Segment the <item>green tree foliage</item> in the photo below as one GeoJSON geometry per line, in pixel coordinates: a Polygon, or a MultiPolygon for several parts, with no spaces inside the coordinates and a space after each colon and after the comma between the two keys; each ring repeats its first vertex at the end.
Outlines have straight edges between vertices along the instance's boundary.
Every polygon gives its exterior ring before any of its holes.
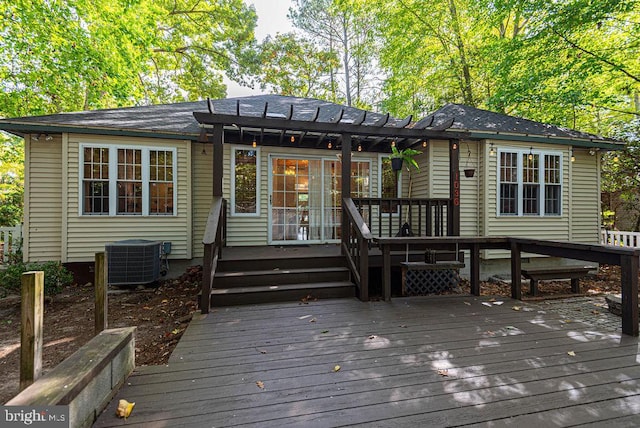
{"type": "Polygon", "coordinates": [[[340,59],[340,63],[333,61],[326,64],[329,68],[327,77],[330,94],[329,100],[363,108],[369,108],[378,104],[380,92],[377,79],[379,72],[376,61],[377,41],[374,30],[374,16],[363,1],[353,0],[295,0],[294,5],[289,12],[289,16],[295,27],[302,31],[320,52],[327,52],[340,59]]]}
{"type": "Polygon", "coordinates": [[[199,99],[205,96],[220,97],[225,95],[222,73],[240,78],[244,61],[250,54],[254,41],[253,30],[257,19],[253,8],[238,0],[16,0],[0,2],[0,80],[3,89],[0,93],[0,116],[15,116],[140,104],[199,99]]]}
{"type": "Polygon", "coordinates": [[[291,33],[266,38],[260,46],[260,60],[261,66],[259,77],[261,87],[283,95],[327,99],[332,99],[332,90],[330,78],[332,71],[338,68],[340,64],[335,52],[320,49],[307,40],[291,33]]]}
{"type": "Polygon", "coordinates": [[[639,111],[633,100],[640,91],[640,3],[632,0],[574,0],[559,2],[550,2],[539,0],[478,0],[479,4],[494,27],[516,22],[517,31],[504,33],[491,39],[484,51],[494,59],[490,74],[495,82],[492,93],[487,97],[486,105],[492,109],[570,127],[609,135],[614,132],[613,124],[629,120],[629,115],[639,111]]]}
{"type": "Polygon", "coordinates": [[[603,201],[603,212],[609,211],[614,213],[613,225],[617,227],[617,220],[620,216],[619,211],[623,211],[632,216],[631,222],[633,231],[640,231],[640,117],[622,126],[615,137],[628,143],[623,152],[607,153],[603,159],[602,181],[603,201]]]}
{"type": "Polygon", "coordinates": [[[23,166],[24,152],[23,147],[17,138],[13,138],[0,134],[0,227],[7,227],[19,225],[22,221],[23,200],[24,188],[24,179],[23,166]]]}

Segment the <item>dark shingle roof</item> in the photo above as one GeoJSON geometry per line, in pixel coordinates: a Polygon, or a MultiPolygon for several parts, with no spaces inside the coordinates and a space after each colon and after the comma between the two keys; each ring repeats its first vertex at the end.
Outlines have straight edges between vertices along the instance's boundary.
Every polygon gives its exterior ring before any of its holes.
{"type": "MultiPolygon", "coordinates": [[[[84,132],[98,134],[156,136],[179,138],[198,135],[200,128],[192,113],[208,111],[206,101],[167,104],[98,110],[38,116],[0,119],[0,129],[20,134],[32,132],[84,132]]],[[[473,137],[479,139],[491,137],[485,133],[492,133],[496,139],[499,134],[512,135],[515,140],[546,141],[565,138],[587,140],[586,144],[611,148],[615,148],[623,144],[599,136],[458,104],[448,104],[420,121],[431,123],[429,128],[472,131],[473,137]]],[[[239,103],[240,115],[261,117],[268,102],[268,116],[286,118],[293,106],[293,120],[313,120],[317,108],[321,108],[317,120],[321,122],[332,122],[344,108],[342,122],[351,122],[361,115],[362,110],[316,99],[271,95],[258,95],[254,96],[212,100],[215,113],[236,115],[239,103]]],[[[384,115],[368,111],[364,125],[371,125],[384,115]]],[[[389,118],[388,127],[397,124],[401,120],[389,118]]]]}
{"type": "MultiPolygon", "coordinates": [[[[199,135],[199,125],[192,112],[208,112],[207,101],[167,104],[64,113],[50,115],[14,118],[0,120],[0,129],[13,130],[12,124],[28,124],[44,126],[140,131],[164,134],[199,135]]],[[[287,116],[291,105],[293,105],[293,119],[302,120],[312,120],[317,107],[321,108],[317,121],[329,121],[340,114],[340,110],[344,109],[343,121],[355,120],[362,110],[321,100],[273,95],[258,95],[246,97],[211,100],[216,113],[236,115],[239,102],[241,116],[260,116],[264,113],[265,103],[268,103],[268,116],[280,117],[287,116]]],[[[372,123],[383,115],[367,112],[367,123],[372,123]]],[[[389,123],[394,123],[396,119],[391,119],[389,123]]]]}
{"type": "Polygon", "coordinates": [[[453,119],[453,123],[449,129],[467,130],[484,132],[501,133],[509,133],[550,137],[573,138],[605,141],[603,137],[553,125],[546,124],[521,118],[493,112],[459,104],[448,104],[428,116],[434,118],[432,126],[436,127],[449,122],[453,119]]]}

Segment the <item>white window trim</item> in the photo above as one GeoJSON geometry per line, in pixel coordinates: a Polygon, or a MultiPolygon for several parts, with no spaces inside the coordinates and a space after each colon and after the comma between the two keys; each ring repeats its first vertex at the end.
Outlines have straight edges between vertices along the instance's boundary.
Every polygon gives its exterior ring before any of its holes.
{"type": "Polygon", "coordinates": [[[256,148],[244,145],[231,145],[231,165],[230,194],[230,215],[236,217],[260,217],[261,213],[261,203],[260,199],[261,181],[261,159],[260,148],[256,147],[256,148]],[[236,150],[252,150],[256,152],[256,213],[239,213],[235,211],[235,182],[236,150]]]}
{"type": "MultiPolygon", "coordinates": [[[[369,190],[367,195],[363,196],[360,197],[364,198],[370,198],[373,192],[372,185],[371,186],[372,176],[372,163],[370,158],[358,157],[352,156],[351,161],[353,163],[368,163],[369,179],[369,184],[368,186],[369,190]]],[[[355,189],[351,189],[352,194],[354,190],[355,189]]]]}
{"type": "Polygon", "coordinates": [[[79,147],[78,201],[78,214],[82,217],[153,217],[173,217],[177,216],[178,207],[177,204],[177,149],[173,147],[143,146],[137,145],[125,145],[94,143],[81,143],[79,147]],[[109,215],[83,213],[84,195],[84,148],[105,148],[109,150],[109,215]],[[117,149],[132,149],[141,150],[142,162],[142,214],[117,213],[117,172],[118,168],[117,155],[117,149]],[[150,151],[165,151],[172,152],[173,170],[173,205],[174,209],[172,214],[155,214],[149,213],[150,164],[150,151]]]}
{"type": "Polygon", "coordinates": [[[563,216],[563,193],[564,181],[563,152],[555,150],[546,150],[519,148],[505,148],[497,148],[496,177],[496,213],[497,217],[525,217],[529,218],[534,217],[544,217],[557,218],[563,216]],[[517,153],[517,214],[506,214],[500,213],[501,185],[500,179],[501,165],[501,153],[517,153]],[[523,177],[523,155],[527,155],[530,153],[539,156],[540,161],[539,176],[539,185],[540,185],[538,214],[523,214],[523,188],[524,184],[523,177]],[[545,173],[544,155],[549,155],[558,156],[560,161],[560,184],[560,212],[557,214],[545,214],[545,190],[546,182],[544,181],[545,173]]]}

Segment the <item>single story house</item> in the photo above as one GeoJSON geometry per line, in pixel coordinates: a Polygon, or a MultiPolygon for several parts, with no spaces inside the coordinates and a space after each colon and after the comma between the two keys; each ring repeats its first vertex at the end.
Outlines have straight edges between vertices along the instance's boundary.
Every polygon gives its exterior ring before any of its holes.
{"type": "MultiPolygon", "coordinates": [[[[451,201],[445,222],[448,234],[467,236],[520,236],[598,244],[600,224],[600,151],[621,149],[622,143],[590,134],[452,103],[420,120],[402,119],[319,100],[270,95],[1,119],[0,129],[25,138],[25,167],[24,260],[29,261],[59,260],[81,275],[109,242],[135,238],[171,242],[170,260],[199,264],[203,256],[203,238],[213,194],[220,193],[226,200],[226,243],[228,247],[306,245],[340,243],[342,192],[348,188],[353,198],[415,198],[451,201]],[[388,161],[392,146],[420,150],[416,158],[420,170],[403,168],[397,176],[388,161]],[[351,159],[348,174],[341,169],[345,155],[351,159]]],[[[403,216],[397,204],[385,207],[378,201],[378,218],[403,216]]],[[[483,262],[487,267],[500,264],[500,251],[484,251],[483,262]]],[[[377,227],[369,217],[371,233],[392,233],[386,226],[377,227]]]]}

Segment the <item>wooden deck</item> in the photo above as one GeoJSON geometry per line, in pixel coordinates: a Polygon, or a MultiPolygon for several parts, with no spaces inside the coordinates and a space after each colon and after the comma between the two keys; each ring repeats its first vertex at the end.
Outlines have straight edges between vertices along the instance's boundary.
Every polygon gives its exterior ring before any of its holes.
{"type": "Polygon", "coordinates": [[[205,427],[234,426],[280,427],[285,426],[345,426],[349,425],[430,427],[480,425],[487,426],[640,426],[640,354],[638,338],[611,332],[599,332],[585,324],[562,319],[558,314],[540,312],[538,306],[508,299],[500,306],[487,306],[489,298],[468,296],[436,296],[428,297],[395,298],[392,302],[363,302],[347,299],[221,308],[193,320],[166,366],[139,367],[100,417],[95,426],[205,427]],[[128,421],[115,418],[115,404],[120,397],[137,403],[128,421]]]}

